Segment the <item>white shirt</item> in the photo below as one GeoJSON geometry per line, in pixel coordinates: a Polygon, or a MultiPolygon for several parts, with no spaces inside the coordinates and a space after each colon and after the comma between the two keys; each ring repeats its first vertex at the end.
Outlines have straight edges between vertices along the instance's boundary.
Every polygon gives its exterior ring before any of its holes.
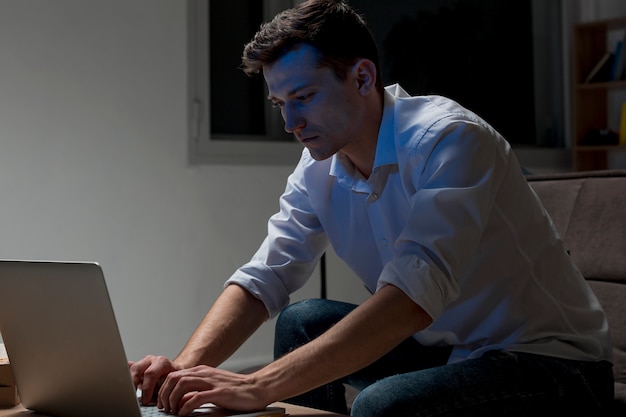
{"type": "Polygon", "coordinates": [[[439,96],[410,97],[398,84],[386,88],[384,110],[372,174],[366,180],[341,153],[323,161],[314,161],[306,148],[280,199],[280,211],[269,219],[267,237],[250,262],[238,269],[226,283],[241,285],[264,302],[272,317],[289,303],[289,294],[302,287],[329,243],[372,292],[390,283],[402,290],[432,317],[433,324],[413,336],[424,345],[455,345],[450,362],[478,356],[488,350],[501,349],[583,360],[611,359],[607,320],[598,301],[569,257],[552,222],[522,174],[522,170],[509,145],[489,124],[453,101],[439,96]]]}

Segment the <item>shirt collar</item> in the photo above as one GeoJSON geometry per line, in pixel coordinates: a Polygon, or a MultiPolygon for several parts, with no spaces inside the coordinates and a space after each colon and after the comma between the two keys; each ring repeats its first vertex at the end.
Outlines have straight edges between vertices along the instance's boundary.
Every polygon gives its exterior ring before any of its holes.
{"type": "Polygon", "coordinates": [[[335,176],[339,185],[346,189],[352,189],[356,191],[367,192],[366,181],[362,174],[358,171],[347,157],[343,153],[339,152],[332,156],[331,167],[328,175],[335,176]]]}
{"type": "Polygon", "coordinates": [[[384,92],[384,108],[377,142],[377,146],[374,164],[374,170],[379,167],[384,165],[397,164],[398,162],[397,154],[395,144],[395,131],[394,114],[395,102],[394,85],[386,88],[384,92]]]}
{"type": "MultiPolygon", "coordinates": [[[[403,92],[403,90],[398,91],[399,86],[393,85],[386,88],[384,92],[384,104],[383,115],[377,141],[377,148],[373,168],[373,172],[378,168],[385,165],[397,165],[398,161],[394,137],[394,113],[395,97],[403,92]]],[[[339,152],[332,156],[330,171],[329,174],[336,177],[339,184],[347,188],[358,188],[358,183],[366,180],[362,176],[345,156],[339,152]]]]}

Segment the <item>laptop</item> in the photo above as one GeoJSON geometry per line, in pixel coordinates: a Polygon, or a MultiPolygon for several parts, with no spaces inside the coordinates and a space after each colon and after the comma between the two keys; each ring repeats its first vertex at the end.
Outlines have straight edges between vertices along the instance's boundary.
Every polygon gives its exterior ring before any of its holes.
{"type": "MultiPolygon", "coordinates": [[[[128,364],[103,273],[99,264],[92,262],[75,262],[0,260],[0,333],[7,352],[22,404],[26,408],[38,413],[66,417],[139,417],[149,415],[168,415],[154,407],[140,407],[130,375],[128,364]]],[[[257,413],[236,413],[208,404],[195,411],[195,415],[226,416],[251,416],[284,415],[285,409],[281,407],[270,407],[257,413]]]]}

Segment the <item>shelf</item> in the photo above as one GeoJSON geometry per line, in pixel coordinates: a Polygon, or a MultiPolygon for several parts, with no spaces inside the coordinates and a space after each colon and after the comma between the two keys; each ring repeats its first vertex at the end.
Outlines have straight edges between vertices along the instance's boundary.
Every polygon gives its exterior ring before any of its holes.
{"type": "Polygon", "coordinates": [[[612,152],[626,152],[626,145],[593,145],[593,143],[607,143],[601,141],[595,142],[588,139],[589,132],[608,128],[614,131],[617,127],[611,124],[610,116],[616,111],[614,100],[610,100],[613,93],[626,90],[626,79],[602,82],[584,83],[590,73],[602,58],[616,46],[609,44],[611,37],[623,37],[623,33],[626,29],[626,16],[578,24],[574,26],[572,36],[572,149],[572,162],[574,171],[606,169],[609,163],[609,157],[612,152]]]}
{"type": "Polygon", "coordinates": [[[576,152],[587,152],[608,151],[626,151],[626,145],[578,145],[576,148],[576,152]]]}
{"type": "Polygon", "coordinates": [[[626,89],[626,80],[620,80],[618,81],[599,82],[589,83],[580,83],[575,85],[575,89],[583,91],[588,90],[605,90],[603,89],[613,90],[626,89]]]}
{"type": "Polygon", "coordinates": [[[589,22],[581,23],[576,24],[576,30],[581,31],[593,30],[604,31],[609,30],[607,31],[623,29],[626,24],[626,16],[620,17],[606,19],[602,19],[589,22]]]}

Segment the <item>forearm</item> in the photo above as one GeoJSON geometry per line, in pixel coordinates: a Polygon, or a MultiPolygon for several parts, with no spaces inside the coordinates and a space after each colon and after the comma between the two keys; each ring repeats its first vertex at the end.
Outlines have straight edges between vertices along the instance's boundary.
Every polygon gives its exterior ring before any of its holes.
{"type": "Polygon", "coordinates": [[[431,323],[431,319],[426,312],[396,287],[389,285],[380,290],[362,305],[318,338],[281,358],[254,374],[254,378],[263,388],[269,402],[285,399],[304,392],[352,373],[370,364],[381,357],[414,333],[426,327],[431,323]]]}
{"type": "Polygon", "coordinates": [[[218,366],[235,352],[258,328],[269,316],[263,303],[254,297],[247,291],[237,285],[231,285],[226,287],[190,338],[181,352],[174,361],[178,365],[187,368],[201,364],[213,366],[218,366]]]}

